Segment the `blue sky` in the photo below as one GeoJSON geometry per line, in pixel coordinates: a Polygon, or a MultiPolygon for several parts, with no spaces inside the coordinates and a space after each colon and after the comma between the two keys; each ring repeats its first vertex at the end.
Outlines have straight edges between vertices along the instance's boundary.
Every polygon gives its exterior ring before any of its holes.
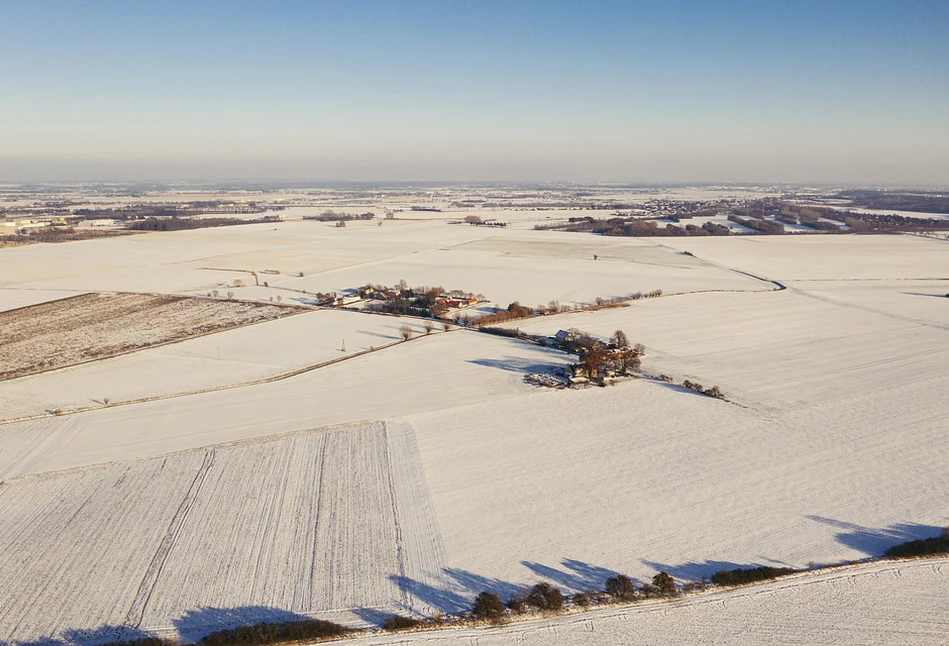
{"type": "Polygon", "coordinates": [[[782,181],[949,184],[949,2],[661,2],[464,2],[353,1],[345,2],[173,2],[0,0],[0,77],[4,82],[0,111],[0,179],[278,178],[303,179],[448,179],[626,181],[782,181]]]}

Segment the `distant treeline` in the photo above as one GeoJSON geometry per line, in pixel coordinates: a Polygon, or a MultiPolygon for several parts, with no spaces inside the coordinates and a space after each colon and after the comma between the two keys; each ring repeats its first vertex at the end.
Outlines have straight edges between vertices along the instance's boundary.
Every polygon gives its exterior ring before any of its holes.
{"type": "Polygon", "coordinates": [[[322,214],[314,216],[303,216],[305,220],[328,221],[341,222],[359,220],[370,220],[374,218],[375,214],[371,212],[356,215],[344,212],[339,212],[331,210],[325,210],[322,214]]]}
{"type": "Polygon", "coordinates": [[[258,222],[258,220],[246,220],[235,218],[180,218],[176,217],[166,218],[157,218],[151,217],[146,219],[129,222],[125,227],[130,230],[143,231],[172,231],[248,224],[258,222]]]}
{"type": "Polygon", "coordinates": [[[949,213],[949,195],[923,192],[897,192],[877,190],[848,190],[837,193],[832,197],[851,200],[854,206],[871,209],[887,209],[927,213],[949,213]]]}
{"type": "MultiPolygon", "coordinates": [[[[938,231],[949,230],[949,219],[919,218],[896,215],[882,215],[857,213],[830,208],[795,204],[775,199],[764,199],[733,207],[727,219],[755,232],[751,234],[778,235],[788,233],[785,224],[820,233],[889,233],[938,231]]],[[[693,224],[680,225],[680,220],[698,217],[710,217],[717,214],[710,211],[689,211],[662,218],[646,218],[623,215],[606,219],[589,216],[569,218],[567,222],[538,225],[534,229],[593,233],[608,236],[647,237],[658,236],[724,236],[736,233],[726,226],[708,221],[700,226],[693,224]],[[663,227],[661,219],[668,220],[663,227]]]]}

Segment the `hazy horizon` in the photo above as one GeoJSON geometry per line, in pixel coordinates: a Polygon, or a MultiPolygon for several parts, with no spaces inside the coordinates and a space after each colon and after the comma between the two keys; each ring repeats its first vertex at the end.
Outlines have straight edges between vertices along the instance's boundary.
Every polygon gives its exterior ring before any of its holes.
{"type": "Polygon", "coordinates": [[[949,48],[943,32],[949,21],[949,3],[872,1],[750,7],[740,2],[647,2],[383,3],[236,3],[1,2],[0,18],[13,27],[0,45],[6,65],[6,100],[0,103],[0,181],[215,181],[245,178],[290,181],[469,181],[647,183],[781,183],[943,186],[949,184],[949,48]]]}

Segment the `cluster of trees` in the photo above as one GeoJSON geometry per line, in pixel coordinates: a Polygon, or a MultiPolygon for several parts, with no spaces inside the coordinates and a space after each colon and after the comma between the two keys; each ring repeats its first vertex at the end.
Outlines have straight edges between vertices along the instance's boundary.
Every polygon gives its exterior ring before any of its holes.
{"type": "Polygon", "coordinates": [[[949,230],[949,220],[930,218],[919,218],[903,216],[895,214],[869,214],[835,211],[824,216],[839,221],[849,226],[852,231],[858,233],[916,232],[938,230],[949,230]]]}
{"type": "MultiPolygon", "coordinates": [[[[515,594],[505,604],[496,593],[485,591],[478,594],[472,607],[471,614],[476,618],[500,623],[507,615],[534,612],[555,613],[561,611],[568,601],[581,607],[604,603],[629,602],[650,598],[665,597],[673,597],[679,594],[679,590],[673,578],[667,572],[659,572],[652,578],[651,582],[638,587],[628,576],[620,574],[607,579],[603,591],[591,590],[565,597],[561,590],[546,582],[539,583],[528,590],[515,594]]],[[[695,584],[688,586],[689,590],[695,589],[695,584]]]]}
{"type": "Polygon", "coordinates": [[[761,566],[750,568],[738,568],[731,570],[724,570],[717,572],[713,575],[711,580],[714,584],[722,586],[736,586],[760,581],[771,580],[781,576],[792,574],[798,571],[790,568],[776,568],[768,566],[761,566]]]}
{"type": "Polygon", "coordinates": [[[641,360],[645,353],[645,347],[641,344],[631,345],[625,333],[618,329],[612,337],[608,345],[597,342],[581,351],[579,363],[571,365],[574,375],[588,378],[595,381],[599,381],[612,376],[627,376],[639,372],[641,368],[641,360]]]}
{"type": "MultiPolygon", "coordinates": [[[[662,226],[654,219],[646,219],[639,217],[617,217],[605,219],[598,219],[587,216],[580,218],[570,218],[567,223],[560,223],[537,225],[533,228],[540,230],[557,230],[573,232],[589,232],[609,236],[640,237],[667,236],[689,236],[730,235],[728,227],[708,222],[700,226],[687,224],[684,228],[671,223],[662,226]]],[[[686,214],[672,218],[677,221],[681,218],[690,218],[694,214],[686,214]]]]}
{"type": "Polygon", "coordinates": [[[449,306],[438,298],[444,291],[443,287],[438,287],[414,288],[400,291],[398,296],[382,302],[379,306],[379,311],[402,315],[412,315],[428,317],[437,317],[447,312],[449,306]]]}
{"type": "Polygon", "coordinates": [[[0,235],[0,243],[24,244],[37,243],[54,243],[120,235],[129,235],[128,232],[110,229],[75,229],[71,227],[48,226],[34,229],[22,229],[11,235],[0,235]]]}
{"type": "Polygon", "coordinates": [[[687,379],[682,382],[683,387],[694,392],[718,399],[724,399],[725,397],[724,393],[720,390],[718,386],[713,386],[709,388],[704,388],[702,384],[687,379]]]}
{"type": "Polygon", "coordinates": [[[171,231],[239,225],[257,222],[256,220],[246,220],[235,218],[181,218],[180,217],[160,218],[150,217],[143,220],[136,220],[126,224],[126,229],[144,231],[171,231]]]}
{"type": "Polygon", "coordinates": [[[356,215],[340,211],[327,210],[319,215],[313,216],[305,216],[304,219],[321,221],[342,222],[357,220],[372,220],[376,215],[372,212],[368,212],[356,215]]]}
{"type": "Polygon", "coordinates": [[[949,527],[943,530],[938,537],[909,541],[895,546],[886,551],[883,558],[898,558],[917,557],[933,555],[941,555],[949,553],[949,527]]]}
{"type": "Polygon", "coordinates": [[[475,326],[482,326],[495,324],[511,320],[527,318],[535,315],[535,310],[530,307],[521,305],[519,301],[514,301],[504,310],[482,316],[472,321],[475,326]]]}
{"type": "Polygon", "coordinates": [[[785,233],[784,226],[779,222],[755,217],[743,218],[737,215],[733,214],[728,216],[728,220],[735,222],[743,226],[756,231],[759,233],[769,235],[780,235],[785,233]]]}
{"type": "Polygon", "coordinates": [[[918,191],[901,193],[888,190],[856,189],[838,192],[834,197],[841,199],[850,199],[855,206],[873,209],[886,209],[930,213],[949,213],[949,197],[945,193],[918,191]]]}
{"type": "Polygon", "coordinates": [[[262,622],[254,625],[214,632],[198,640],[199,646],[251,646],[303,641],[319,641],[339,638],[356,631],[332,622],[314,619],[279,623],[262,622]]]}

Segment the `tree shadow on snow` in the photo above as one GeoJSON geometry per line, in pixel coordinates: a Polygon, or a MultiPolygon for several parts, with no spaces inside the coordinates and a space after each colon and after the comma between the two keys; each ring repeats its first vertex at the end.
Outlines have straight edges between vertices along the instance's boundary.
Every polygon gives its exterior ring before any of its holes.
{"type": "Polygon", "coordinates": [[[512,357],[506,357],[502,359],[471,359],[466,362],[482,366],[489,367],[511,372],[530,373],[547,372],[560,366],[554,363],[541,363],[528,359],[512,357]]]}
{"type": "Polygon", "coordinates": [[[842,530],[835,537],[838,543],[864,553],[869,557],[880,557],[889,549],[900,543],[939,536],[943,528],[935,526],[911,523],[898,523],[886,528],[871,528],[814,515],[807,515],[808,519],[842,530]]]}
{"type": "Polygon", "coordinates": [[[909,292],[900,292],[900,294],[905,295],[923,296],[927,297],[946,298],[946,293],[931,293],[909,292]]]}
{"type": "Polygon", "coordinates": [[[409,577],[390,574],[390,580],[399,585],[402,590],[418,599],[422,604],[430,606],[451,614],[469,611],[474,597],[481,592],[488,591],[496,594],[504,600],[508,599],[519,590],[520,586],[497,579],[482,576],[466,570],[454,568],[443,568],[443,585],[434,585],[418,581],[409,577]]]}
{"type": "Polygon", "coordinates": [[[562,570],[531,561],[522,561],[523,565],[539,576],[555,585],[564,589],[569,592],[578,592],[602,589],[605,585],[606,580],[618,574],[616,571],[592,565],[581,561],[570,559],[561,559],[562,570]]]}
{"type": "MultiPolygon", "coordinates": [[[[641,559],[642,564],[658,571],[666,572],[675,579],[686,581],[698,581],[702,579],[710,579],[714,573],[724,570],[731,570],[739,568],[756,567],[764,563],[746,564],[740,564],[732,562],[710,560],[690,562],[677,565],[673,565],[641,559]]],[[[761,559],[766,562],[771,559],[761,559]]]]}
{"type": "Polygon", "coordinates": [[[74,629],[61,631],[59,638],[48,637],[27,641],[4,642],[0,640],[0,646],[99,646],[107,643],[121,641],[130,641],[147,638],[155,637],[155,635],[132,627],[122,626],[105,625],[95,629],[74,629]]]}
{"type": "Polygon", "coordinates": [[[242,606],[231,608],[218,608],[208,607],[190,611],[172,622],[179,634],[182,643],[197,643],[199,639],[213,632],[231,629],[243,626],[250,626],[261,622],[278,623],[305,621],[313,618],[273,607],[260,606],[242,606]]]}
{"type": "MultiPolygon", "coordinates": [[[[361,608],[353,610],[353,613],[366,623],[375,626],[382,627],[385,619],[393,614],[393,612],[387,612],[374,608],[361,608]]],[[[407,612],[406,615],[413,614],[407,612]]]]}
{"type": "Polygon", "coordinates": [[[366,335],[388,340],[397,340],[401,339],[401,335],[391,335],[383,334],[378,332],[366,330],[358,330],[357,333],[358,334],[366,335]]]}

